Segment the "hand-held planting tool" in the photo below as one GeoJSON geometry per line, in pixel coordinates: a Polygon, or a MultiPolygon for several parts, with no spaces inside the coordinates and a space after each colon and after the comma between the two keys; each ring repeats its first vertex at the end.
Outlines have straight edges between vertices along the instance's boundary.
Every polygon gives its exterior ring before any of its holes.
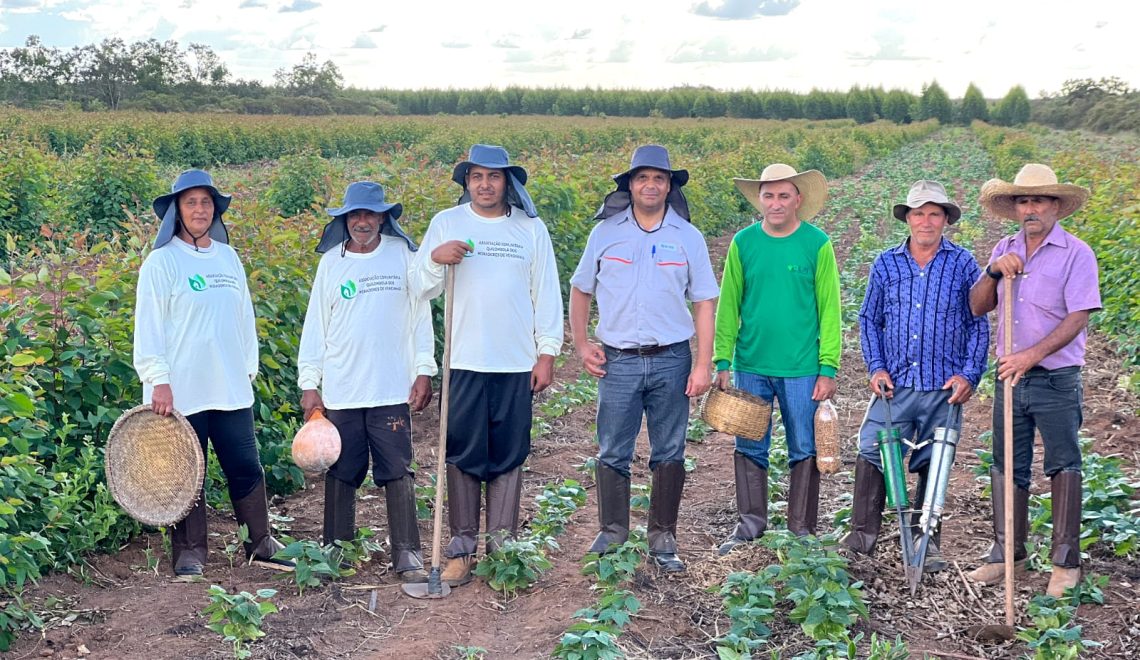
{"type": "Polygon", "coordinates": [[[887,386],[885,380],[879,382],[880,390],[884,392],[882,399],[885,405],[886,419],[886,428],[877,432],[878,446],[883,469],[885,484],[887,506],[893,508],[897,513],[904,567],[909,566],[913,555],[913,543],[906,515],[909,506],[903,462],[900,433],[893,425],[890,398],[886,397],[887,386]]]}
{"type": "MultiPolygon", "coordinates": [[[[1013,425],[1013,379],[1007,376],[1003,381],[1004,491],[1004,520],[1005,528],[1004,551],[1006,625],[1011,632],[1014,628],[1014,534],[1014,524],[1013,425]]],[[[1006,277],[1003,283],[1003,296],[1004,300],[1003,313],[1003,343],[1004,353],[1007,357],[1013,353],[1013,301],[1012,278],[1006,277]]]]}
{"type": "MultiPolygon", "coordinates": [[[[906,569],[911,595],[915,595],[924,571],[926,557],[930,539],[938,530],[944,508],[950,475],[960,437],[962,413],[960,404],[954,404],[949,406],[944,426],[935,428],[928,474],[919,523],[920,537],[917,542],[916,552],[906,569]]],[[[957,391],[955,387],[951,394],[951,399],[957,391]]]]}
{"type": "Polygon", "coordinates": [[[446,444],[448,421],[452,318],[455,265],[447,266],[445,282],[444,350],[443,352],[440,401],[439,444],[437,455],[437,465],[431,565],[427,583],[410,583],[402,585],[403,592],[414,598],[433,599],[445,597],[450,594],[450,586],[441,581],[441,544],[443,501],[443,494],[446,487],[446,444]]]}

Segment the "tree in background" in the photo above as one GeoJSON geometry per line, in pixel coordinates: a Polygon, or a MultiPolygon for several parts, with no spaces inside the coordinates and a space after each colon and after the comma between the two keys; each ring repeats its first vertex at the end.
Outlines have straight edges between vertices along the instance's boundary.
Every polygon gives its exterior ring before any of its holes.
{"type": "Polygon", "coordinates": [[[909,123],[912,118],[910,112],[911,108],[915,105],[916,101],[915,97],[905,91],[897,89],[891,89],[885,96],[882,103],[882,117],[887,120],[900,124],[909,123]]]}
{"type": "Polygon", "coordinates": [[[967,125],[971,124],[974,120],[989,121],[989,112],[987,103],[979,88],[971,82],[967,89],[960,105],[958,115],[960,123],[967,125]]]}
{"type": "Polygon", "coordinates": [[[274,74],[275,83],[280,87],[284,88],[296,95],[327,99],[331,97],[343,87],[343,77],[338,68],[331,60],[326,60],[323,64],[318,65],[316,55],[310,52],[305,55],[300,64],[295,65],[288,71],[284,68],[278,69],[274,74]]]}
{"type": "Polygon", "coordinates": [[[948,95],[936,81],[932,81],[929,85],[924,85],[919,102],[919,118],[923,120],[930,119],[938,119],[941,124],[950,124],[954,117],[953,106],[948,95]]]}
{"type": "Polygon", "coordinates": [[[870,123],[876,119],[876,113],[874,107],[874,102],[870,92],[854,86],[847,94],[846,108],[845,109],[847,117],[854,120],[858,123],[870,123]]]}
{"type": "Polygon", "coordinates": [[[992,115],[995,123],[1005,126],[1013,126],[1022,125],[1028,122],[1030,117],[1030,106],[1027,94],[1022,86],[1013,86],[995,107],[992,115]]]}

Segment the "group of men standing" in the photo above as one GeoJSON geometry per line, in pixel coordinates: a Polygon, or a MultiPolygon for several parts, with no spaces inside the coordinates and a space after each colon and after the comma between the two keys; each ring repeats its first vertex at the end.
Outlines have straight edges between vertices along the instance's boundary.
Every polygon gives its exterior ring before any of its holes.
{"type": "MultiPolygon", "coordinates": [[[[325,541],[352,538],[354,493],[365,478],[371,453],[374,481],[386,489],[394,569],[405,582],[425,580],[414,513],[410,413],[428,405],[435,366],[428,300],[442,293],[446,267],[455,269],[447,466],[448,517],[451,536],[443,579],[455,587],[473,579],[484,493],[487,553],[518,532],[522,465],[529,453],[533,395],[549,386],[563,341],[563,309],[552,241],[525,188],[527,173],[502,148],[476,144],[451,177],[464,190],[457,205],[434,216],[419,249],[397,226],[401,205],[386,202],[380,185],[352,183],[321,238],[321,258],[301,342],[300,377],[305,415],[324,407],[342,435],[343,453],[326,477],[325,541]]],[[[816,533],[820,476],[815,460],[814,417],[817,405],[835,394],[841,347],[839,276],[831,239],[810,221],[825,205],[828,184],[821,173],[772,164],[756,179],[735,179],[738,188],[763,218],[733,236],[718,288],[704,238],[692,224],[684,190],[689,172],[673,168],[665,147],[640,146],[605,198],[571,282],[569,318],[574,347],[588,373],[599,378],[597,490],[599,533],[588,551],[604,553],[625,542],[630,532],[630,465],[644,416],[649,437],[652,484],[647,528],[650,558],[663,572],[685,571],[677,546],[677,519],[685,481],[684,454],[690,399],[730,385],[779,404],[789,446],[788,529],[801,536],[816,533]],[[599,320],[590,339],[591,303],[596,300],[599,320]]],[[[875,438],[888,399],[904,439],[927,441],[949,407],[968,400],[985,371],[990,329],[985,314],[1001,302],[996,280],[1015,277],[1014,354],[999,351],[998,378],[1013,378],[1015,402],[1015,535],[1022,560],[1034,428],[1043,432],[1046,474],[1054,481],[1054,579],[1073,584],[1079,574],[1080,454],[1075,433],[1081,422],[1079,377],[1088,312],[1099,308],[1095,260],[1090,249],[1056,223],[1077,209],[1088,191],[1058,184],[1048,167],[1030,165],[1010,184],[995,180],[984,187],[981,203],[997,215],[1020,221],[1023,230],[999,243],[983,273],[970,253],[942,235],[962,214],[937,181],[918,181],[893,215],[909,227],[909,238],[876,257],[860,315],[863,353],[873,396],[860,436],[852,530],[843,542],[857,552],[870,553],[880,527],[885,488],[875,438]]],[[[724,554],[768,528],[769,429],[763,438],[736,438],[734,464],[739,522],[718,550],[724,554]]],[[[987,562],[1003,561],[1000,425],[995,423],[994,518],[996,542],[987,562]]],[[[915,451],[909,464],[924,492],[930,451],[915,451]]],[[[974,573],[983,582],[1001,579],[989,562],[974,573]]],[[[932,547],[927,570],[944,563],[932,547]]]]}

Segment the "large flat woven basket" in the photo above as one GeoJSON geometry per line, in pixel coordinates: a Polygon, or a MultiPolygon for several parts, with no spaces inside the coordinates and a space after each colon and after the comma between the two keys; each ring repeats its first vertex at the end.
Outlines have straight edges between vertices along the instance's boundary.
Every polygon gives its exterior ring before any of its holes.
{"type": "Polygon", "coordinates": [[[710,427],[727,434],[752,439],[761,439],[768,431],[771,418],[771,404],[762,398],[731,387],[723,391],[714,386],[705,396],[701,404],[701,417],[710,427]]]}
{"type": "Polygon", "coordinates": [[[182,520],[188,515],[200,495],[205,473],[205,460],[196,434],[187,419],[177,412],[165,417],[154,413],[149,405],[142,405],[123,412],[112,428],[105,450],[105,468],[108,487],[113,497],[130,516],[143,523],[154,526],[169,526],[182,520]]]}

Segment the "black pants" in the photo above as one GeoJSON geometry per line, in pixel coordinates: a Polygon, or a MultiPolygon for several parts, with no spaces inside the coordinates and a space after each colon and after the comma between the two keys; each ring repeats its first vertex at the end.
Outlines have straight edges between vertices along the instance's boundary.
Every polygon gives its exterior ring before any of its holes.
{"type": "Polygon", "coordinates": [[[341,453],[339,459],[329,469],[330,475],[357,488],[362,485],[367,474],[370,454],[372,459],[372,473],[375,484],[381,486],[390,481],[414,474],[411,469],[412,453],[410,410],[407,403],[384,406],[337,410],[327,409],[326,416],[336,426],[341,438],[341,453]]]}
{"type": "Polygon", "coordinates": [[[252,407],[233,411],[207,410],[186,416],[198,437],[204,456],[207,451],[208,440],[212,441],[214,451],[226,479],[231,501],[237,501],[250,494],[263,478],[263,470],[260,462],[254,429],[252,407]]]}
{"type": "Polygon", "coordinates": [[[449,398],[449,417],[447,439],[447,462],[482,481],[489,481],[523,464],[530,452],[532,412],[531,372],[509,373],[486,373],[455,369],[451,371],[449,398]]]}
{"type": "MultiPolygon", "coordinates": [[[[1029,370],[1013,389],[1013,412],[1014,482],[1020,488],[1029,489],[1036,429],[1040,431],[1044,452],[1044,474],[1049,477],[1064,469],[1081,470],[1081,458],[1078,433],[1083,421],[1082,408],[1083,393],[1079,366],[1049,370],[1038,367],[1029,370]]],[[[994,468],[1004,470],[1004,385],[999,380],[995,386],[995,399],[993,411],[993,450],[994,468]]]]}

